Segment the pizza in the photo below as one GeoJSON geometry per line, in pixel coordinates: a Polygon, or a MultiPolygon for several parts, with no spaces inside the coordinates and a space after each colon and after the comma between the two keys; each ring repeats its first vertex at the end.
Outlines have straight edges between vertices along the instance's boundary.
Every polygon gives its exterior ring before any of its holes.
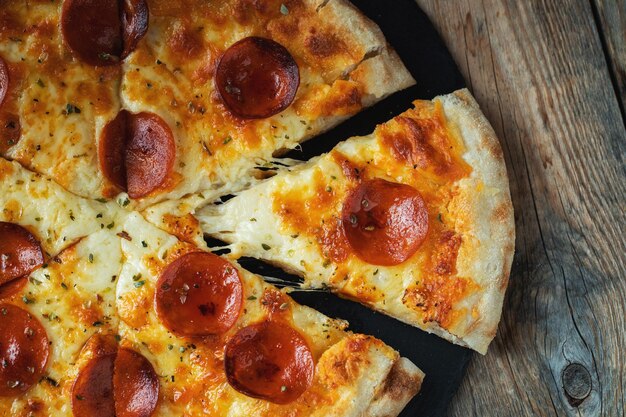
{"type": "Polygon", "coordinates": [[[225,194],[242,188],[264,173],[258,169],[273,164],[276,153],[294,147],[390,94],[415,82],[376,26],[346,1],[299,0],[295,1],[149,1],[92,2],[85,0],[58,2],[2,2],[0,60],[3,139],[0,153],[32,170],[47,175],[73,193],[90,198],[128,199],[132,207],[146,207],[157,201],[179,198],[190,193],[225,194]],[[150,142],[150,153],[146,149],[146,134],[150,142]]]}
{"type": "Polygon", "coordinates": [[[0,414],[10,416],[140,417],[163,416],[396,417],[420,389],[425,376],[416,365],[379,339],[350,331],[348,323],[294,302],[289,291],[247,270],[238,262],[243,255],[265,260],[304,278],[297,289],[330,291],[484,354],[497,329],[513,253],[514,228],[505,166],[497,138],[467,89],[426,101],[415,101],[413,108],[379,126],[369,136],[348,138],[328,153],[302,163],[282,155],[415,81],[377,26],[346,0],[123,0],[104,2],[85,0],[0,2],[0,387],[0,414]],[[225,241],[225,247],[208,246],[206,236],[225,241]]]}
{"type": "Polygon", "coordinates": [[[377,127],[371,135],[352,138],[338,144],[331,152],[282,172],[261,184],[242,192],[224,204],[204,207],[196,213],[203,232],[229,243],[233,258],[244,255],[267,260],[303,277],[305,288],[325,288],[417,327],[484,354],[496,333],[514,250],[514,220],[503,156],[495,134],[466,89],[428,101],[415,101],[413,108],[377,127]]]}
{"type": "Polygon", "coordinates": [[[295,303],[288,295],[232,262],[182,241],[147,222],[139,213],[126,211],[114,202],[102,203],[77,197],[43,176],[26,170],[16,163],[0,160],[2,207],[13,207],[0,213],[0,249],[3,257],[1,273],[0,329],[4,339],[0,344],[0,409],[12,415],[95,416],[158,415],[221,415],[250,416],[305,415],[309,416],[380,415],[380,409],[400,411],[420,387],[423,375],[417,366],[374,337],[347,332],[345,321],[329,318],[309,308],[295,303]],[[49,225],[44,213],[59,219],[58,238],[39,240],[36,236],[46,236],[49,225]]]}

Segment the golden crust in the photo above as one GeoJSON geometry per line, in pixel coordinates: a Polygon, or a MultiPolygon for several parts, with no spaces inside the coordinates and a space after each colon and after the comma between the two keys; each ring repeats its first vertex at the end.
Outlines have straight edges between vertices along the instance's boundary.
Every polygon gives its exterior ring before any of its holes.
{"type": "Polygon", "coordinates": [[[381,389],[372,401],[365,414],[365,417],[395,417],[403,410],[406,405],[420,390],[425,375],[412,362],[403,357],[398,359],[390,371],[381,389]]]}
{"type": "Polygon", "coordinates": [[[515,235],[515,225],[505,162],[498,138],[474,99],[466,88],[452,94],[434,99],[441,101],[447,118],[458,128],[468,150],[462,157],[472,166],[473,170],[469,178],[462,180],[459,186],[460,193],[457,200],[452,203],[452,211],[456,207],[462,206],[463,229],[480,243],[476,246],[467,246],[460,251],[457,266],[459,275],[481,277],[482,292],[480,300],[476,302],[475,309],[478,319],[470,324],[464,334],[455,333],[468,346],[484,354],[490,342],[495,336],[501,313],[504,295],[507,286],[514,253],[515,235]]]}

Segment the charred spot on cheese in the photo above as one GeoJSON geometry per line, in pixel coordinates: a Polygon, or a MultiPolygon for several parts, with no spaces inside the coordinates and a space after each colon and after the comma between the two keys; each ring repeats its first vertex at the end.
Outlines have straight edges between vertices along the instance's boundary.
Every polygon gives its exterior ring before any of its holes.
{"type": "Polygon", "coordinates": [[[177,335],[190,336],[203,336],[221,334],[231,328],[238,319],[243,301],[243,287],[239,273],[230,263],[216,255],[204,252],[193,252],[182,256],[168,265],[161,275],[158,281],[154,299],[155,309],[159,318],[165,327],[177,335]]]}
{"type": "Polygon", "coordinates": [[[409,185],[394,183],[381,179],[376,179],[363,182],[354,189],[345,200],[342,212],[342,221],[344,232],[351,247],[356,255],[364,261],[372,264],[389,266],[399,264],[405,261],[415,253],[425,239],[429,226],[428,213],[424,200],[418,191],[409,185]]]}
{"type": "Polygon", "coordinates": [[[44,256],[39,242],[34,235],[23,227],[13,223],[0,222],[0,285],[4,284],[17,278],[28,275],[33,271],[44,263],[44,256]]]}
{"type": "Polygon", "coordinates": [[[323,102],[321,114],[327,116],[344,116],[356,113],[362,108],[362,86],[359,84],[352,81],[342,80],[336,80],[333,84],[332,88],[323,102]]]}
{"type": "Polygon", "coordinates": [[[295,401],[312,385],[315,368],[313,357],[310,349],[305,339],[294,329],[286,323],[270,321],[264,321],[242,328],[225,346],[224,362],[227,379],[231,386],[238,391],[251,397],[263,399],[278,404],[285,404],[295,401]]]}
{"type": "Polygon", "coordinates": [[[276,289],[270,289],[266,289],[261,297],[260,302],[261,304],[270,316],[280,315],[283,313],[288,311],[289,303],[289,298],[285,294],[280,291],[276,289]]]}
{"type": "Polygon", "coordinates": [[[310,52],[314,56],[322,58],[325,58],[333,56],[345,50],[345,45],[333,32],[319,32],[316,28],[311,28],[310,32],[305,41],[305,46],[310,52]]]}
{"type": "Polygon", "coordinates": [[[140,198],[149,194],[164,184],[171,173],[173,166],[176,152],[174,138],[171,130],[164,120],[154,114],[146,112],[135,114],[122,110],[116,117],[104,127],[98,148],[100,168],[106,178],[121,190],[127,191],[131,198],[140,198]]]}
{"type": "Polygon", "coordinates": [[[402,302],[413,310],[419,311],[422,315],[422,319],[423,323],[435,322],[444,328],[449,328],[455,321],[460,312],[454,308],[456,303],[463,298],[466,294],[477,290],[477,286],[471,279],[463,277],[455,277],[435,275],[414,286],[407,288],[402,298],[402,302]]]}
{"type": "Polygon", "coordinates": [[[443,231],[439,237],[430,259],[431,271],[438,275],[450,275],[456,273],[456,261],[458,256],[458,252],[462,242],[461,236],[451,231],[443,231]]]}
{"type": "Polygon", "coordinates": [[[91,65],[100,66],[115,65],[135,48],[138,42],[147,32],[148,24],[148,8],[145,0],[123,0],[113,1],[79,0],[67,0],[63,2],[61,18],[61,29],[66,43],[78,58],[91,65]]]}
{"type": "Polygon", "coordinates": [[[384,148],[389,150],[392,156],[399,162],[421,169],[431,171],[436,175],[454,180],[462,178],[471,172],[471,168],[460,156],[461,144],[457,143],[447,125],[442,109],[437,105],[432,108],[421,105],[417,101],[416,109],[408,111],[405,116],[398,116],[391,121],[377,128],[377,133],[384,148]],[[420,117],[412,117],[419,113],[420,117]]]}
{"type": "Polygon", "coordinates": [[[181,240],[193,244],[196,237],[197,237],[201,234],[199,222],[190,212],[183,216],[177,216],[170,214],[163,215],[163,221],[167,226],[169,232],[181,240]]]}
{"type": "Polygon", "coordinates": [[[174,57],[181,60],[186,60],[198,57],[204,50],[202,39],[197,29],[190,28],[186,25],[182,25],[177,22],[172,28],[167,40],[174,57]]]}
{"type": "Polygon", "coordinates": [[[333,160],[341,167],[343,174],[348,180],[353,181],[360,181],[363,173],[364,169],[351,160],[340,152],[333,149],[330,154],[333,160]]]}
{"type": "Polygon", "coordinates": [[[291,104],[295,97],[300,82],[299,69],[293,57],[285,47],[270,39],[258,37],[247,37],[235,43],[223,53],[217,65],[215,80],[217,89],[222,100],[228,109],[236,116],[247,119],[256,118],[266,118],[281,112],[291,104]]]}
{"type": "Polygon", "coordinates": [[[0,333],[4,341],[0,344],[0,397],[10,397],[17,396],[25,392],[40,379],[45,369],[49,354],[49,341],[45,330],[39,321],[28,312],[16,306],[9,304],[0,304],[0,333]]]}

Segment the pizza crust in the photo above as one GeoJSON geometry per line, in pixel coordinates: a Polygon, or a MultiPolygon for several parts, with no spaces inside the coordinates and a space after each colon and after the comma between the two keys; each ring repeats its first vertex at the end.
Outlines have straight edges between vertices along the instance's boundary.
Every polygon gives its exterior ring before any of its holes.
{"type": "Polygon", "coordinates": [[[458,276],[482,277],[480,283],[483,287],[481,298],[475,307],[479,318],[468,327],[465,334],[454,333],[468,346],[485,355],[490,342],[495,336],[501,314],[504,295],[507,287],[514,253],[515,235],[515,224],[504,156],[495,132],[480,110],[479,106],[467,89],[463,89],[451,94],[435,99],[441,102],[447,119],[458,127],[467,149],[462,158],[474,168],[469,178],[462,180],[459,186],[461,193],[449,208],[459,210],[458,226],[468,234],[480,239],[479,247],[462,244],[457,263],[458,276]]]}
{"type": "Polygon", "coordinates": [[[332,405],[320,408],[311,414],[312,417],[396,417],[420,389],[424,375],[411,361],[403,357],[374,337],[353,334],[348,336],[328,349],[322,356],[316,368],[316,378],[320,379],[328,389],[335,391],[336,398],[332,405]]]}
{"type": "Polygon", "coordinates": [[[373,399],[363,417],[394,417],[399,415],[409,401],[420,391],[425,374],[409,360],[401,356],[395,363],[387,376],[381,389],[373,399]]]}

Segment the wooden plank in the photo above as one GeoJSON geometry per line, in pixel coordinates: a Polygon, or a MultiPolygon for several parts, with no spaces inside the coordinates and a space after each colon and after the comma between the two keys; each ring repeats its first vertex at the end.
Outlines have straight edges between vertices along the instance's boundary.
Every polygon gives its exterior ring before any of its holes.
{"type": "Polygon", "coordinates": [[[609,66],[610,64],[611,76],[615,90],[621,104],[622,117],[625,119],[626,126],[626,115],[625,111],[626,107],[626,0],[593,0],[592,5],[594,9],[594,16],[600,29],[600,34],[602,43],[609,66]]]}
{"type": "Polygon", "coordinates": [[[452,416],[554,415],[583,416],[617,416],[626,414],[626,306],[625,179],[626,133],[589,2],[574,0],[461,0],[455,1],[417,0],[441,33],[470,86],[501,139],[507,162],[517,227],[516,254],[498,335],[485,358],[476,355],[448,414],[452,416]]]}

